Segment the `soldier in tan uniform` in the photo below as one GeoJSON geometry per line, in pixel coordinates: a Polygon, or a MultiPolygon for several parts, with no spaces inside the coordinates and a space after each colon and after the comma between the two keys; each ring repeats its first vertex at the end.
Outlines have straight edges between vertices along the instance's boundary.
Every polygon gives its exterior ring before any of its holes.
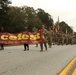
{"type": "Polygon", "coordinates": [[[42,28],[45,40],[44,42],[40,43],[40,48],[41,48],[40,52],[44,51],[43,50],[43,44],[45,48],[46,51],[47,49],[47,35],[48,31],[46,30],[44,25],[42,25],[42,28]]]}
{"type": "Polygon", "coordinates": [[[54,31],[52,31],[52,44],[55,45],[56,44],[55,40],[55,36],[56,36],[54,31]]]}
{"type": "Polygon", "coordinates": [[[59,32],[56,32],[55,35],[55,44],[59,45],[59,32]]]}
{"type": "Polygon", "coordinates": [[[53,32],[50,27],[49,29],[47,38],[49,47],[50,49],[52,46],[52,42],[53,36],[53,32]]]}
{"type": "Polygon", "coordinates": [[[65,41],[65,36],[63,32],[62,33],[61,40],[61,44],[64,45],[65,41]]]}
{"type": "Polygon", "coordinates": [[[65,40],[67,42],[65,42],[67,46],[69,43],[69,34],[67,32],[65,35],[65,40]]]}
{"type": "Polygon", "coordinates": [[[69,39],[68,37],[69,41],[68,40],[69,44],[73,45],[72,44],[72,35],[74,34],[69,33],[69,39]]]}
{"type": "MultiPolygon", "coordinates": [[[[4,44],[0,44],[1,48],[0,50],[4,50],[4,44]]],[[[0,30],[1,33],[2,31],[3,33],[4,29],[1,25],[0,30]]]]}
{"type": "MultiPolygon", "coordinates": [[[[34,26],[32,30],[32,32],[34,32],[38,31],[38,28],[34,26]]],[[[36,47],[38,47],[38,44],[36,44],[36,47]]]]}

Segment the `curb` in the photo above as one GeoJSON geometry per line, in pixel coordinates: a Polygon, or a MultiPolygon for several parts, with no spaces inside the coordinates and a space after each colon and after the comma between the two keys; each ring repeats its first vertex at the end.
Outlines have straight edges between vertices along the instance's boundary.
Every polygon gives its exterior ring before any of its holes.
{"type": "Polygon", "coordinates": [[[67,74],[72,67],[75,63],[76,61],[76,57],[74,58],[73,59],[63,70],[59,75],[67,75],[67,74]]]}

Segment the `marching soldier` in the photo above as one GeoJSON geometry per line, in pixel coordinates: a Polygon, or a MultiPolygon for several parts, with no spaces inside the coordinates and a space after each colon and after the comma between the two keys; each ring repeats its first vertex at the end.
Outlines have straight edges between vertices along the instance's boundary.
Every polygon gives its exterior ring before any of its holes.
{"type": "MultiPolygon", "coordinates": [[[[0,50],[4,50],[4,44],[0,44],[1,48],[0,50]]],[[[0,30],[1,33],[2,31],[3,33],[4,29],[1,25],[0,30]]]]}
{"type": "MultiPolygon", "coordinates": [[[[24,43],[24,51],[29,50],[29,44],[27,43],[28,44],[24,43]]],[[[28,32],[28,28],[26,27],[25,26],[25,31],[28,32]]]]}
{"type": "Polygon", "coordinates": [[[72,44],[72,34],[69,34],[69,44],[73,45],[72,44]]]}
{"type": "Polygon", "coordinates": [[[59,45],[60,37],[60,35],[58,31],[56,34],[56,41],[57,45],[59,45]]]}
{"type": "Polygon", "coordinates": [[[65,42],[67,46],[69,42],[69,34],[67,32],[65,35],[65,40],[67,42],[65,42]]]}
{"type": "Polygon", "coordinates": [[[56,37],[55,32],[52,31],[52,44],[55,45],[56,44],[55,40],[56,38],[55,39],[55,35],[56,37]]]}
{"type": "Polygon", "coordinates": [[[40,48],[41,48],[40,52],[44,51],[43,50],[43,44],[45,48],[46,51],[47,49],[47,35],[48,31],[46,30],[44,25],[42,25],[42,28],[45,40],[44,42],[40,43],[40,48]]]}
{"type": "MultiPolygon", "coordinates": [[[[34,26],[32,30],[34,32],[38,31],[38,29],[34,26]]],[[[38,47],[38,44],[36,44],[36,47],[38,47]]]]}
{"type": "Polygon", "coordinates": [[[49,47],[50,49],[52,46],[52,45],[53,33],[50,27],[49,29],[47,38],[49,47]]]}
{"type": "Polygon", "coordinates": [[[62,35],[61,40],[62,38],[61,43],[63,45],[65,41],[65,36],[63,32],[62,35]]]}

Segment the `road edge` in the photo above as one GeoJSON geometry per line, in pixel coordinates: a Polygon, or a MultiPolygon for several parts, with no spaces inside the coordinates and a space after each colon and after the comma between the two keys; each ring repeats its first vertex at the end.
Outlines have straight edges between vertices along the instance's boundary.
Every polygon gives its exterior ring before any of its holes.
{"type": "Polygon", "coordinates": [[[75,63],[76,61],[76,57],[74,57],[71,62],[67,65],[59,75],[67,75],[67,74],[72,67],[75,63]]]}

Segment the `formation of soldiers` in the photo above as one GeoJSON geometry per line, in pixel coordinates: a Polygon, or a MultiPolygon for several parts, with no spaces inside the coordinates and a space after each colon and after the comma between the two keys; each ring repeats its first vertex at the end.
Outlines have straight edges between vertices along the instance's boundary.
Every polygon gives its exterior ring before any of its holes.
{"type": "Polygon", "coordinates": [[[72,35],[68,33],[55,32],[54,33],[51,29],[49,32],[48,30],[47,36],[48,34],[47,39],[48,37],[47,41],[48,39],[48,45],[50,42],[52,46],[52,44],[55,45],[62,45],[67,44],[65,45],[71,44],[72,46],[73,42],[72,39],[72,35]],[[50,41],[50,39],[51,39],[51,40],[50,41]]]}
{"type": "Polygon", "coordinates": [[[44,26],[44,32],[45,42],[40,44],[41,50],[42,52],[43,50],[43,43],[45,47],[45,50],[47,50],[47,48],[46,44],[47,42],[50,49],[52,46],[53,45],[63,45],[61,46],[66,45],[72,44],[71,45],[75,43],[76,43],[75,41],[76,41],[76,38],[73,34],[65,33],[57,31],[59,32],[56,32],[52,31],[50,27],[49,30],[46,30],[44,26]],[[75,39],[73,38],[75,37],[75,39]]]}

